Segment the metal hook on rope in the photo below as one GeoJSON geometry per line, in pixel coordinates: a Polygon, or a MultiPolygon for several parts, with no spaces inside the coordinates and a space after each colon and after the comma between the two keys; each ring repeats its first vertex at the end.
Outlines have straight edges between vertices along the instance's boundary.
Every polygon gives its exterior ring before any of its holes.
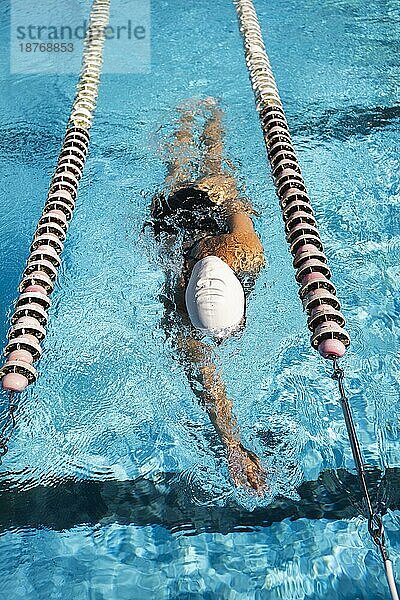
{"type": "Polygon", "coordinates": [[[337,358],[333,358],[333,371],[332,378],[338,382],[339,393],[346,426],[354,460],[358,474],[361,488],[368,512],[368,531],[373,541],[380,550],[390,591],[392,600],[399,600],[399,597],[394,577],[392,562],[389,557],[387,549],[383,522],[381,517],[373,508],[366,478],[365,469],[359,442],[353,419],[351,408],[345,392],[344,383],[345,372],[343,368],[339,366],[337,358]]]}

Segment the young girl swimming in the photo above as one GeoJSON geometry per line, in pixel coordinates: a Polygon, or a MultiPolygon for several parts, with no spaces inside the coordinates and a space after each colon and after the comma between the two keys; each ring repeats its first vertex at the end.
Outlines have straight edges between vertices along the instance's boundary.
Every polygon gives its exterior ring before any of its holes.
{"type": "Polygon", "coordinates": [[[239,428],[232,413],[232,401],[227,398],[225,386],[213,360],[214,350],[204,339],[209,337],[218,344],[244,327],[246,300],[257,276],[264,264],[263,248],[254,228],[250,215],[253,211],[248,201],[240,197],[235,178],[224,167],[228,160],[223,155],[222,113],[213,98],[202,102],[181,108],[178,127],[168,148],[168,170],[163,193],[154,197],[151,210],[154,233],[165,249],[178,247],[182,260],[182,271],[177,277],[170,269],[167,274],[167,293],[164,299],[166,311],[163,325],[168,335],[175,330],[174,343],[178,349],[193,390],[206,410],[226,450],[230,474],[235,484],[248,487],[262,494],[265,490],[265,474],[256,455],[241,444],[239,428]],[[208,116],[197,145],[195,138],[195,124],[199,114],[208,116]],[[196,382],[201,384],[201,393],[196,382]]]}

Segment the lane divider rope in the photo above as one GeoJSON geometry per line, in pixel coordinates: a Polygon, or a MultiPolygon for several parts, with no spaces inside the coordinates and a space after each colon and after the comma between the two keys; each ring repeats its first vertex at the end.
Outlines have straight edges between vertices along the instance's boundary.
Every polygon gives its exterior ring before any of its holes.
{"type": "Polygon", "coordinates": [[[340,310],[340,303],[337,297],[335,287],[331,281],[331,275],[307,190],[291,138],[288,125],[270,63],[266,53],[258,20],[253,4],[250,0],[235,1],[239,19],[241,32],[244,40],[245,56],[260,118],[265,142],[285,226],[286,238],[293,256],[293,265],[296,270],[296,280],[299,285],[299,293],[304,309],[309,315],[308,326],[312,333],[311,340],[312,347],[319,350],[323,357],[338,358],[344,355],[350,343],[349,335],[343,328],[346,320],[340,310]]]}
{"type": "Polygon", "coordinates": [[[350,343],[350,336],[344,328],[345,321],[335,287],[331,281],[331,274],[305,183],[303,178],[270,62],[266,52],[258,17],[252,0],[233,0],[237,13],[245,51],[245,58],[255,98],[272,173],[284,221],[286,238],[292,254],[296,280],[299,285],[299,295],[304,309],[308,316],[308,326],[311,331],[311,345],[326,359],[333,361],[334,370],[332,377],[337,380],[345,422],[368,514],[368,529],[381,554],[392,599],[399,600],[390,559],[386,550],[383,524],[379,515],[374,512],[365,476],[365,468],[349,403],[344,390],[344,373],[337,360],[343,357],[350,343]]]}
{"type": "MultiPolygon", "coordinates": [[[[25,390],[28,385],[36,381],[38,374],[33,364],[41,357],[48,319],[48,311],[51,305],[50,299],[61,262],[60,256],[63,250],[68,228],[75,206],[79,184],[84,168],[89,146],[90,130],[96,105],[103,59],[103,49],[105,41],[105,29],[109,20],[110,0],[94,0],[90,14],[89,23],[84,43],[82,65],[73,105],[55,172],[51,180],[47,199],[36,229],[30,250],[30,254],[19,286],[20,295],[17,299],[8,334],[8,342],[4,351],[6,361],[0,369],[0,377],[3,389],[9,391],[12,396],[25,390]]],[[[4,454],[5,444],[0,444],[4,454]]]]}

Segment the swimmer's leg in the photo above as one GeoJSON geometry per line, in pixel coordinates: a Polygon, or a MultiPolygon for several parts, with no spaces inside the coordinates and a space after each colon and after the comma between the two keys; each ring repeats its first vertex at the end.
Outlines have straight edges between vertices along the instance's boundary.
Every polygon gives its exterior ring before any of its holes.
{"type": "Polygon", "coordinates": [[[222,123],[223,112],[214,99],[211,98],[204,101],[204,105],[207,109],[209,113],[209,117],[206,121],[204,128],[200,137],[203,150],[203,155],[202,162],[200,166],[200,178],[194,183],[197,189],[206,193],[208,198],[217,206],[222,206],[226,217],[234,212],[243,211],[249,212],[249,205],[241,198],[236,179],[232,173],[233,167],[224,155],[224,131],[222,123]],[[224,163],[229,165],[229,169],[223,168],[224,163]]]}
{"type": "Polygon", "coordinates": [[[227,398],[224,382],[213,361],[213,351],[208,345],[191,337],[181,337],[178,344],[181,354],[184,359],[185,370],[194,393],[198,396],[201,403],[206,410],[222,442],[226,449],[230,474],[236,486],[242,486],[251,488],[259,494],[264,494],[267,488],[265,479],[266,475],[262,468],[258,457],[252,452],[245,448],[241,442],[239,429],[232,411],[232,401],[227,398]],[[201,392],[196,385],[196,380],[201,386],[201,392]]]}
{"type": "Polygon", "coordinates": [[[201,170],[203,176],[217,175],[222,173],[222,166],[224,147],[223,139],[224,133],[222,122],[222,111],[217,105],[215,99],[210,99],[204,103],[210,110],[210,116],[206,122],[201,137],[201,141],[204,149],[204,153],[201,170]]]}
{"type": "Polygon", "coordinates": [[[170,198],[185,187],[188,181],[193,181],[193,170],[197,171],[200,159],[198,146],[195,139],[194,130],[196,117],[199,111],[199,103],[191,102],[178,107],[179,118],[176,130],[173,134],[169,143],[162,148],[162,155],[167,167],[167,175],[164,182],[163,190],[155,194],[153,198],[151,208],[152,224],[155,235],[158,239],[161,232],[169,233],[171,238],[170,242],[173,243],[174,236],[176,236],[178,224],[174,224],[170,216],[174,212],[170,205],[170,198]]]}
{"type": "Polygon", "coordinates": [[[198,105],[179,107],[180,116],[177,129],[173,135],[171,143],[167,147],[167,157],[168,173],[165,182],[165,187],[170,193],[181,186],[184,183],[193,179],[193,172],[194,166],[198,161],[198,148],[194,136],[194,132],[195,118],[198,111],[198,105]]]}

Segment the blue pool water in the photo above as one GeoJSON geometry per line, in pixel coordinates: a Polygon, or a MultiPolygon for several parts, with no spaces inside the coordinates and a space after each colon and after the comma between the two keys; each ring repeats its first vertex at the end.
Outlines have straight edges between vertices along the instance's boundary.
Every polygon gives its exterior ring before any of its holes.
{"type": "MultiPolygon", "coordinates": [[[[248,78],[233,5],[230,0],[157,0],[152,7],[152,71],[142,75],[107,74],[103,76],[90,153],[53,300],[49,330],[37,384],[19,398],[16,429],[0,469],[0,598],[17,600],[239,599],[383,599],[388,597],[378,556],[356,507],[332,519],[316,512],[292,521],[299,489],[330,469],[354,471],[335,386],[326,364],[310,349],[305,317],[302,313],[248,78]],[[259,213],[256,223],[268,261],[249,303],[246,333],[220,347],[218,358],[245,444],[262,457],[274,497],[283,497],[290,510],[271,511],[270,498],[259,500],[232,489],[222,448],[206,415],[198,405],[161,325],[164,273],[152,236],[143,228],[153,193],[161,188],[165,173],[160,148],[173,130],[177,105],[187,98],[219,97],[225,113],[226,145],[238,177],[259,213]]],[[[399,467],[400,354],[398,349],[400,268],[398,105],[400,6],[398,0],[337,0],[276,3],[258,0],[256,4],[267,46],[353,342],[346,360],[347,382],[367,462],[382,471],[399,467]]],[[[0,337],[4,343],[13,300],[61,143],[73,96],[75,75],[12,75],[8,66],[8,2],[1,3],[1,37],[0,156],[2,181],[0,235],[0,337]]],[[[399,500],[393,501],[384,519],[396,573],[400,577],[399,500]]],[[[132,3],[120,3],[128,19],[132,3]]]]}

